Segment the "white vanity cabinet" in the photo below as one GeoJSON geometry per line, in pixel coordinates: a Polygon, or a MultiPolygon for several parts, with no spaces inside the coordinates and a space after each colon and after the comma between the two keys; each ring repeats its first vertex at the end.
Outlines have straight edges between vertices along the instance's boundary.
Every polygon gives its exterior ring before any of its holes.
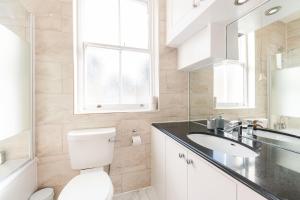
{"type": "Polygon", "coordinates": [[[166,141],[166,200],[186,200],[187,198],[187,164],[186,162],[188,150],[174,141],[174,140],[167,138],[166,141]]]}
{"type": "Polygon", "coordinates": [[[218,171],[211,166],[204,160],[194,153],[189,151],[188,154],[188,162],[189,160],[188,169],[188,200],[199,200],[199,197],[204,200],[236,200],[236,183],[231,180],[223,174],[218,171]]]}
{"type": "Polygon", "coordinates": [[[238,183],[237,192],[238,190],[237,195],[237,200],[268,200],[266,199],[257,193],[255,192],[251,189],[240,183],[238,183]]]}
{"type": "Polygon", "coordinates": [[[158,200],[237,200],[267,200],[260,195],[220,170],[207,161],[180,144],[157,129],[152,126],[151,153],[152,151],[151,160],[152,165],[151,178],[151,183],[158,197],[158,200]]]}
{"type": "Polygon", "coordinates": [[[165,149],[165,140],[166,136],[157,129],[153,127],[152,126],[151,139],[151,184],[154,189],[155,189],[157,197],[160,200],[165,200],[165,154],[166,156],[165,149]]]}

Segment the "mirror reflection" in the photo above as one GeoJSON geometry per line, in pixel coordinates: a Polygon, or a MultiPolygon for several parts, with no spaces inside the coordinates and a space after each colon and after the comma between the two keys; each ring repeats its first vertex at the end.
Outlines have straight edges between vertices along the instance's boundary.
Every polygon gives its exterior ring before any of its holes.
{"type": "MultiPolygon", "coordinates": [[[[269,1],[242,18],[232,23],[227,26],[227,60],[205,68],[190,72],[190,120],[195,120],[204,119],[221,115],[226,119],[242,119],[245,123],[250,122],[255,122],[257,128],[267,128],[290,134],[296,136],[300,136],[300,39],[300,1],[292,0],[290,1],[280,0],[269,1]]],[[[285,138],[277,138],[264,136],[267,134],[260,134],[265,142],[276,143],[276,141],[281,141],[280,146],[300,152],[299,143],[291,145],[285,138]]],[[[292,137],[292,141],[297,139],[292,137]]]]}

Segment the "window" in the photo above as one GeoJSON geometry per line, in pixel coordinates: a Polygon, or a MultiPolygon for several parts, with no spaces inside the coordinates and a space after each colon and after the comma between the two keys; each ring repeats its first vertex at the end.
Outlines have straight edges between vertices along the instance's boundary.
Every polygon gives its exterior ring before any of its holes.
{"type": "Polygon", "coordinates": [[[255,35],[253,32],[248,34],[240,34],[238,39],[239,53],[239,61],[234,61],[228,60],[221,63],[216,64],[214,67],[214,95],[216,107],[218,109],[246,108],[255,108],[255,35]]]}
{"type": "Polygon", "coordinates": [[[150,0],[77,0],[75,7],[75,37],[76,49],[75,60],[76,64],[75,73],[75,113],[82,113],[121,112],[140,111],[147,111],[155,109],[157,105],[155,96],[157,89],[155,78],[156,73],[154,32],[153,6],[150,0]]]}

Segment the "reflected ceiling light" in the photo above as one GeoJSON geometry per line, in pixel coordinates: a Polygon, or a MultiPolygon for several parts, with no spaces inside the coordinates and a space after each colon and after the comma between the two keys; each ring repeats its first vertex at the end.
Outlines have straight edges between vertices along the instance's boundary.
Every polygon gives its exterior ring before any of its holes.
{"type": "Polygon", "coordinates": [[[234,4],[238,6],[242,5],[248,2],[250,0],[235,0],[234,4]]]}
{"type": "Polygon", "coordinates": [[[283,7],[279,6],[275,6],[277,7],[273,7],[265,11],[265,15],[268,16],[274,15],[274,14],[278,13],[281,9],[283,7]]]}

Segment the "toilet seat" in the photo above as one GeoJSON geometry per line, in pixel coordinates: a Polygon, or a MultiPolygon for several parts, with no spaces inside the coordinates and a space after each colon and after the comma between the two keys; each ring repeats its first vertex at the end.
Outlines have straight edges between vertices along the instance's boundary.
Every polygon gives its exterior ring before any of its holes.
{"type": "Polygon", "coordinates": [[[73,178],[64,188],[58,198],[58,200],[111,200],[113,195],[113,188],[111,180],[107,173],[103,171],[91,171],[93,172],[89,172],[81,174],[73,178]]]}

